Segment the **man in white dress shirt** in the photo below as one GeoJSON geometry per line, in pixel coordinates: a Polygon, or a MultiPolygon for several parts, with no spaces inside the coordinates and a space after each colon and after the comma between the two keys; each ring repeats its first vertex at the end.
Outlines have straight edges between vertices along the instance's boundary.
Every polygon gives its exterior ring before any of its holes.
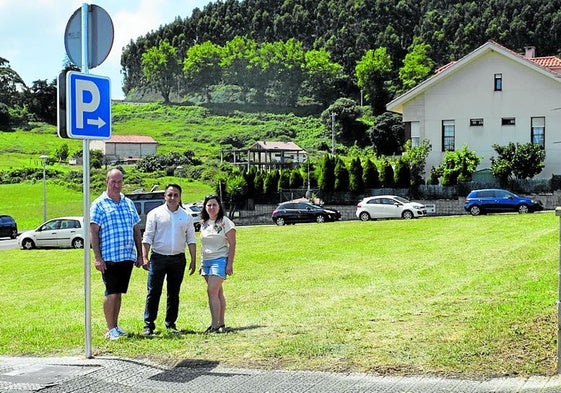
{"type": "Polygon", "coordinates": [[[167,280],[167,304],[164,325],[170,331],[176,333],[180,332],[176,325],[176,321],[178,316],[180,288],[183,280],[186,266],[186,258],[185,249],[188,248],[190,256],[190,262],[189,269],[190,275],[194,274],[196,261],[196,241],[193,217],[184,210],[181,205],[181,187],[177,184],[168,184],[165,189],[164,195],[165,203],[149,212],[147,216],[145,231],[142,240],[142,246],[143,268],[148,270],[147,293],[144,317],[145,327],[142,335],[149,336],[154,334],[156,318],[164,280],[167,280]]]}

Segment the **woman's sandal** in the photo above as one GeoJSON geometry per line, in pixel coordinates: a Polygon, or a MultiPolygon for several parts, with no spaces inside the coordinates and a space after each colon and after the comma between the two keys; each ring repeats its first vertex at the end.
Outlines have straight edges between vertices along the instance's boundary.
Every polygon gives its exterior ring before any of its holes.
{"type": "Polygon", "coordinates": [[[213,326],[209,326],[204,332],[204,334],[208,334],[217,332],[219,330],[216,328],[211,327],[213,326]]]}
{"type": "Polygon", "coordinates": [[[220,325],[220,326],[215,328],[211,325],[205,330],[204,334],[219,333],[224,333],[226,332],[226,328],[225,325],[220,325]]]}

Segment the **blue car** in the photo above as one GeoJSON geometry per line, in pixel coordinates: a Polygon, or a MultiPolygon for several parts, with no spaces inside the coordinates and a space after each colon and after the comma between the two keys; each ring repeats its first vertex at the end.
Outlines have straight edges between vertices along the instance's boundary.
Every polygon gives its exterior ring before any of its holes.
{"type": "Polygon", "coordinates": [[[541,201],[526,197],[519,196],[509,191],[502,189],[483,189],[471,191],[466,198],[464,207],[467,212],[474,216],[489,213],[511,212],[526,213],[531,213],[543,210],[543,205],[541,201]]]}

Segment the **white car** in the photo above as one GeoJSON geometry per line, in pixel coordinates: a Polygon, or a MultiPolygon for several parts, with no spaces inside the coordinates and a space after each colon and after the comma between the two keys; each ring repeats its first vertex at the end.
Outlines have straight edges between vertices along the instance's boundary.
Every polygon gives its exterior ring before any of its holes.
{"type": "Polygon", "coordinates": [[[25,231],[19,235],[17,239],[19,247],[27,250],[35,248],[84,248],[83,217],[66,217],[54,218],[42,224],[34,230],[25,231]]]}
{"type": "Polygon", "coordinates": [[[193,219],[193,223],[196,231],[200,231],[200,222],[201,218],[200,216],[201,210],[196,204],[193,204],[189,205],[183,205],[183,209],[188,213],[192,215],[193,219]]]}
{"type": "Polygon", "coordinates": [[[379,195],[365,198],[358,203],[356,213],[357,218],[363,221],[395,218],[409,219],[421,217],[427,214],[426,206],[416,202],[412,202],[402,197],[391,195],[379,195]]]}

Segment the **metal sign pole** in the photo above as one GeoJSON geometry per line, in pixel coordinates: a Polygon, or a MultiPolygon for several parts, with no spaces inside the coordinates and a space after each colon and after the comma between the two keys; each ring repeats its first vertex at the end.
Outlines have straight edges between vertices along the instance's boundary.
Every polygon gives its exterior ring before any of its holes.
{"type": "MultiPolygon", "coordinates": [[[[85,313],[84,317],[85,325],[85,356],[92,359],[91,328],[91,276],[90,245],[90,191],[89,187],[90,183],[90,158],[89,139],[83,140],[83,210],[84,236],[84,289],[85,313]]],[[[89,4],[83,3],[81,12],[82,32],[81,38],[82,42],[82,72],[87,74],[89,71],[89,59],[88,55],[89,51],[88,42],[88,22],[89,4]]]]}
{"type": "Polygon", "coordinates": [[[559,267],[558,271],[559,279],[558,285],[557,306],[557,374],[561,374],[561,207],[555,207],[555,216],[560,217],[559,224],[559,267]]]}

